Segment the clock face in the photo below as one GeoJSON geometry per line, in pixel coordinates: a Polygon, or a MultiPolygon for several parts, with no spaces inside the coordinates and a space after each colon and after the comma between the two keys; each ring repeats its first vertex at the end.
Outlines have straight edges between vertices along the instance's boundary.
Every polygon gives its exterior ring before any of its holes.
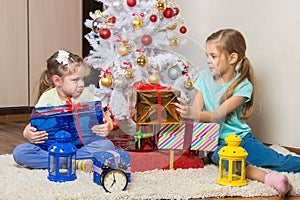
{"type": "Polygon", "coordinates": [[[102,184],[105,190],[108,192],[114,193],[115,192],[119,192],[125,189],[128,183],[128,180],[126,175],[123,171],[115,169],[113,169],[104,174],[102,181],[102,184]]]}

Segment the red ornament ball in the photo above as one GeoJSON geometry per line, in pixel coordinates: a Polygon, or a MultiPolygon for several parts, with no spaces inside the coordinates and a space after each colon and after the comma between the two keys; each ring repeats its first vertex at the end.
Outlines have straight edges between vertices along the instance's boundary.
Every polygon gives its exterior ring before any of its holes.
{"type": "Polygon", "coordinates": [[[106,28],[102,28],[100,31],[100,37],[103,39],[108,39],[111,35],[111,34],[110,30],[106,28]]]}
{"type": "Polygon", "coordinates": [[[187,28],[184,26],[183,25],[180,29],[180,33],[185,34],[187,32],[187,28]]]}
{"type": "Polygon", "coordinates": [[[174,16],[174,12],[172,8],[166,8],[163,13],[163,16],[166,18],[170,18],[174,16]]]}
{"type": "Polygon", "coordinates": [[[117,130],[119,127],[119,121],[113,118],[112,120],[113,124],[113,130],[117,130]]]}
{"type": "Polygon", "coordinates": [[[178,15],[179,13],[179,8],[175,7],[176,8],[173,8],[174,15],[178,15]]]}
{"type": "Polygon", "coordinates": [[[130,7],[134,7],[136,4],[136,0],[127,0],[127,5],[130,7]]]}
{"type": "Polygon", "coordinates": [[[156,14],[155,16],[154,14],[150,16],[150,21],[152,22],[156,22],[158,18],[156,14]]]}
{"type": "Polygon", "coordinates": [[[115,24],[116,20],[117,19],[113,16],[109,18],[108,19],[108,23],[110,23],[115,24]]]}
{"type": "Polygon", "coordinates": [[[152,37],[150,35],[146,34],[142,36],[141,41],[143,45],[147,46],[151,44],[152,42],[152,37]]]}

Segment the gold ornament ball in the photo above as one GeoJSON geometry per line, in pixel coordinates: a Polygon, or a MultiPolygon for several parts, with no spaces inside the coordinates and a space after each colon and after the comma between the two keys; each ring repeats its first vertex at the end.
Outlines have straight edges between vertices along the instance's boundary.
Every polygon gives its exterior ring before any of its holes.
{"type": "Polygon", "coordinates": [[[184,82],[184,88],[188,90],[193,90],[194,88],[194,81],[193,80],[189,78],[188,80],[184,82]]]}
{"type": "Polygon", "coordinates": [[[176,23],[172,25],[167,27],[167,29],[171,30],[175,30],[177,28],[177,24],[176,23]]]}
{"type": "Polygon", "coordinates": [[[130,42],[125,45],[128,51],[131,52],[134,48],[134,47],[133,43],[130,42]]]}
{"type": "Polygon", "coordinates": [[[147,65],[148,63],[148,58],[144,55],[140,55],[136,60],[137,65],[141,67],[143,67],[147,65]]]}
{"type": "Polygon", "coordinates": [[[158,11],[163,12],[166,8],[166,2],[164,0],[160,0],[156,3],[156,7],[158,11]]]}
{"type": "Polygon", "coordinates": [[[151,74],[148,78],[149,83],[153,85],[155,85],[159,83],[160,82],[160,78],[158,74],[151,74]]]}
{"type": "Polygon", "coordinates": [[[171,47],[175,47],[179,46],[179,39],[175,36],[174,36],[170,38],[170,43],[171,47]]]}
{"type": "Polygon", "coordinates": [[[124,45],[120,45],[118,48],[118,53],[122,56],[126,56],[129,52],[126,46],[124,45]]]}
{"type": "Polygon", "coordinates": [[[106,86],[104,87],[108,87],[111,86],[113,81],[112,82],[112,77],[110,76],[105,76],[107,77],[102,77],[100,80],[101,85],[106,86]]]}
{"type": "Polygon", "coordinates": [[[134,78],[134,70],[133,69],[129,67],[130,68],[127,68],[124,72],[124,76],[126,79],[130,79],[134,78]]]}
{"type": "Polygon", "coordinates": [[[138,29],[142,27],[143,25],[143,19],[142,21],[141,17],[138,16],[134,18],[132,22],[132,26],[136,29],[138,29]]]}

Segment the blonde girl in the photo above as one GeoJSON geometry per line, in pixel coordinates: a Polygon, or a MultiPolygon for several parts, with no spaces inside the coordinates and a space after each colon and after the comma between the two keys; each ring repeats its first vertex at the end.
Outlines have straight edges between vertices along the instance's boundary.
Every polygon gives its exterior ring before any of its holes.
{"type": "MultiPolygon", "coordinates": [[[[37,99],[36,108],[40,107],[57,106],[65,105],[68,98],[73,103],[77,103],[99,101],[99,99],[87,90],[84,88],[84,78],[88,73],[89,71],[82,58],[70,52],[63,50],[59,50],[52,55],[47,61],[46,69],[41,74],[37,99]]],[[[19,145],[14,149],[13,155],[15,162],[20,165],[32,168],[48,168],[48,152],[37,145],[43,143],[48,137],[48,133],[45,131],[39,131],[29,123],[25,128],[23,132],[24,137],[30,142],[19,145]]],[[[113,128],[112,119],[103,113],[103,118],[104,124],[93,126],[91,130],[94,134],[83,146],[79,147],[76,156],[78,160],[84,160],[84,164],[80,163],[79,165],[86,171],[91,171],[91,159],[94,152],[105,150],[113,150],[114,146],[112,142],[105,138],[113,128]]]]}
{"type": "Polygon", "coordinates": [[[220,132],[219,145],[218,150],[208,155],[213,163],[218,164],[219,160],[218,151],[225,145],[224,138],[231,134],[236,134],[242,138],[241,146],[248,152],[246,171],[246,176],[251,179],[263,182],[268,185],[275,188],[282,195],[287,194],[292,188],[287,177],[283,174],[279,173],[267,173],[257,167],[263,167],[282,172],[300,172],[300,157],[288,155],[284,156],[266,146],[255,138],[251,132],[251,127],[246,123],[253,113],[254,109],[256,89],[257,85],[253,68],[249,60],[246,56],[246,43],[244,37],[239,31],[232,29],[222,29],[210,35],[206,41],[206,48],[208,69],[200,73],[199,77],[195,83],[195,87],[197,90],[195,99],[190,107],[185,101],[179,98],[180,104],[177,104],[177,110],[183,117],[201,121],[202,122],[216,122],[221,124],[220,132]]]}

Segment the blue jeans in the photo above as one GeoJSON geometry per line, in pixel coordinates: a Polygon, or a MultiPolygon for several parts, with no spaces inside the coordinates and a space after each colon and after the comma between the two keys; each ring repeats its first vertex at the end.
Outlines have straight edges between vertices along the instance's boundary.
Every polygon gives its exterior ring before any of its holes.
{"type": "MultiPolygon", "coordinates": [[[[246,159],[246,164],[251,164],[258,167],[262,167],[267,168],[280,172],[293,172],[295,173],[300,172],[300,157],[296,156],[288,155],[285,156],[279,153],[265,145],[254,137],[250,132],[242,139],[240,146],[244,148],[247,151],[248,155],[246,159]]],[[[225,145],[219,145],[217,149],[211,154],[209,154],[209,157],[214,164],[219,164],[219,158],[218,151],[225,145]]]]}
{"type": "MultiPolygon", "coordinates": [[[[13,157],[16,163],[23,166],[30,167],[28,168],[44,169],[48,168],[48,158],[49,154],[48,151],[44,150],[38,146],[34,144],[30,143],[24,143],[26,144],[21,144],[17,146],[14,150],[13,155],[13,157]]],[[[110,150],[114,150],[115,148],[114,144],[109,140],[104,137],[98,136],[94,136],[89,142],[82,147],[77,150],[76,155],[76,159],[80,160],[83,159],[90,159],[93,157],[93,153],[101,151],[110,150]]]]}

